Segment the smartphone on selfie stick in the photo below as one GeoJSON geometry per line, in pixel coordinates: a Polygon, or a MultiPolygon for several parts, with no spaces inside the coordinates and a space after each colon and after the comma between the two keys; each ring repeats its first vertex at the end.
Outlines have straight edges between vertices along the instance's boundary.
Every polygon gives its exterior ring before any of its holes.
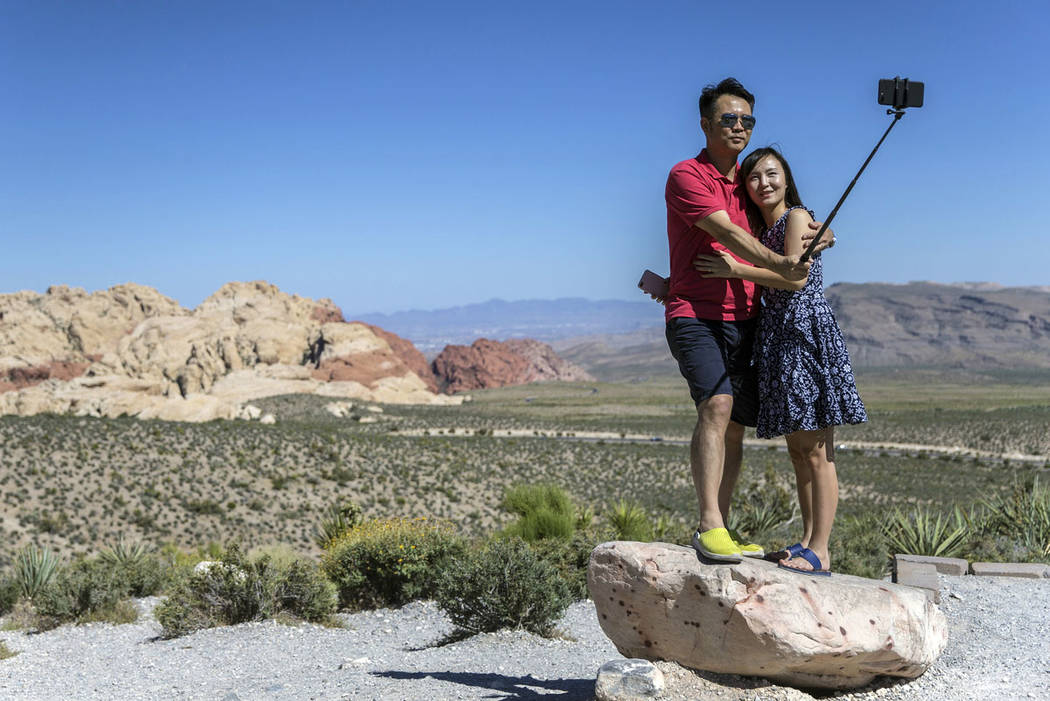
{"type": "Polygon", "coordinates": [[[893,120],[833,209],[800,259],[802,263],[808,261],[818,243],[846,198],[892,128],[902,117],[906,108],[923,106],[924,96],[924,83],[898,77],[890,79],[880,79],[878,85],[878,104],[891,106],[886,113],[893,116],[893,120]]]}

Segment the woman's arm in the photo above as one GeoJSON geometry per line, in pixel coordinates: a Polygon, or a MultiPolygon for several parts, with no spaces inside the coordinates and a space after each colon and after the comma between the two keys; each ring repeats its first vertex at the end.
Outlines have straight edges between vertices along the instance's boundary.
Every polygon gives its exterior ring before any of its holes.
{"type": "Polygon", "coordinates": [[[718,251],[716,255],[698,255],[694,261],[694,267],[703,278],[736,278],[746,280],[767,287],[782,289],[795,290],[801,289],[806,281],[789,281],[769,269],[742,264],[725,251],[718,251]]]}

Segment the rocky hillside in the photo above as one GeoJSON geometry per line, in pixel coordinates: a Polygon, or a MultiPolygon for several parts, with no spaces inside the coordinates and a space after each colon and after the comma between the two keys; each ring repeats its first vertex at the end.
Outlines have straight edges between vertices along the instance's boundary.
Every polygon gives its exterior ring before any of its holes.
{"type": "Polygon", "coordinates": [[[316,301],[285,293],[265,282],[227,284],[192,311],[150,288],[131,283],[92,293],[62,286],[50,288],[44,295],[26,291],[0,297],[0,413],[31,414],[50,412],[100,416],[132,415],[147,418],[199,421],[254,415],[247,403],[261,397],[290,393],[308,393],[391,403],[447,403],[461,400],[435,394],[436,384],[421,354],[407,341],[362,323],[347,323],[338,307],[326,299],[316,301]]]}
{"type": "MultiPolygon", "coordinates": [[[[1006,369],[1050,369],[1050,287],[1005,287],[991,283],[939,284],[928,281],[903,284],[871,283],[838,283],[825,290],[845,337],[855,368],[875,368],[921,366],[981,370],[1006,369]]],[[[583,367],[602,380],[619,380],[656,375],[677,375],[678,370],[667,349],[662,325],[629,334],[596,334],[554,341],[554,349],[563,357],[583,367]]]]}
{"type": "Polygon", "coordinates": [[[230,282],[191,311],[149,287],[129,283],[89,294],[81,289],[55,285],[44,294],[28,292],[0,295],[0,414],[70,413],[94,416],[131,416],[205,422],[215,418],[262,418],[250,402],[266,396],[302,393],[389,403],[460,403],[463,398],[446,396],[457,392],[538,381],[591,379],[588,374],[558,357],[548,345],[525,338],[502,343],[480,339],[471,346],[450,346],[431,364],[411,342],[376,325],[345,321],[341,311],[330,299],[313,300],[284,293],[271,284],[230,282]]]}
{"type": "Polygon", "coordinates": [[[902,285],[872,283],[862,284],[841,283],[829,287],[826,293],[846,337],[854,363],[860,367],[887,367],[916,365],[982,368],[1050,367],[1050,287],[1009,288],[987,283],[948,285],[926,282],[916,282],[902,285]]]}

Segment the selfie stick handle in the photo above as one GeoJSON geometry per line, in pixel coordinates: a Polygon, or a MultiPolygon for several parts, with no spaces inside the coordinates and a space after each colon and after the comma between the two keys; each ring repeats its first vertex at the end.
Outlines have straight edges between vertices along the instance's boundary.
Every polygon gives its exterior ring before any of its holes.
{"type": "Polygon", "coordinates": [[[863,172],[891,130],[904,114],[904,110],[896,110],[890,109],[886,111],[895,117],[863,164],[827,218],[806,250],[800,258],[800,263],[804,263],[809,260],[814,249],[829,226],[831,222],[863,172]]]}

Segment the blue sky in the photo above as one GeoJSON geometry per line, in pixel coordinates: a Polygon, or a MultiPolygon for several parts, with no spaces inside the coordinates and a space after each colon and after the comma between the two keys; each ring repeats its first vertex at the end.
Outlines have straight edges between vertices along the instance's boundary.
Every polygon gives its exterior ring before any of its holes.
{"type": "Polygon", "coordinates": [[[643,267],[667,271],[663,188],[669,166],[700,151],[696,98],[702,85],[733,74],[758,96],[753,146],[778,143],[791,161],[803,198],[819,214],[827,214],[890,120],[875,102],[876,80],[898,74],[926,82],[926,107],[910,112],[894,130],[834,222],[840,244],[825,258],[825,281],[989,280],[1011,285],[1050,284],[1045,214],[1038,206],[1050,191],[1050,96],[1045,36],[1050,4],[1028,3],[891,2],[861,7],[850,3],[534,2],[64,2],[3,0],[0,11],[0,293],[66,283],[94,290],[133,280],[194,306],[228,280],[265,279],[294,294],[333,298],[349,314],[459,305],[496,298],[641,298],[634,285],[643,267]]]}

